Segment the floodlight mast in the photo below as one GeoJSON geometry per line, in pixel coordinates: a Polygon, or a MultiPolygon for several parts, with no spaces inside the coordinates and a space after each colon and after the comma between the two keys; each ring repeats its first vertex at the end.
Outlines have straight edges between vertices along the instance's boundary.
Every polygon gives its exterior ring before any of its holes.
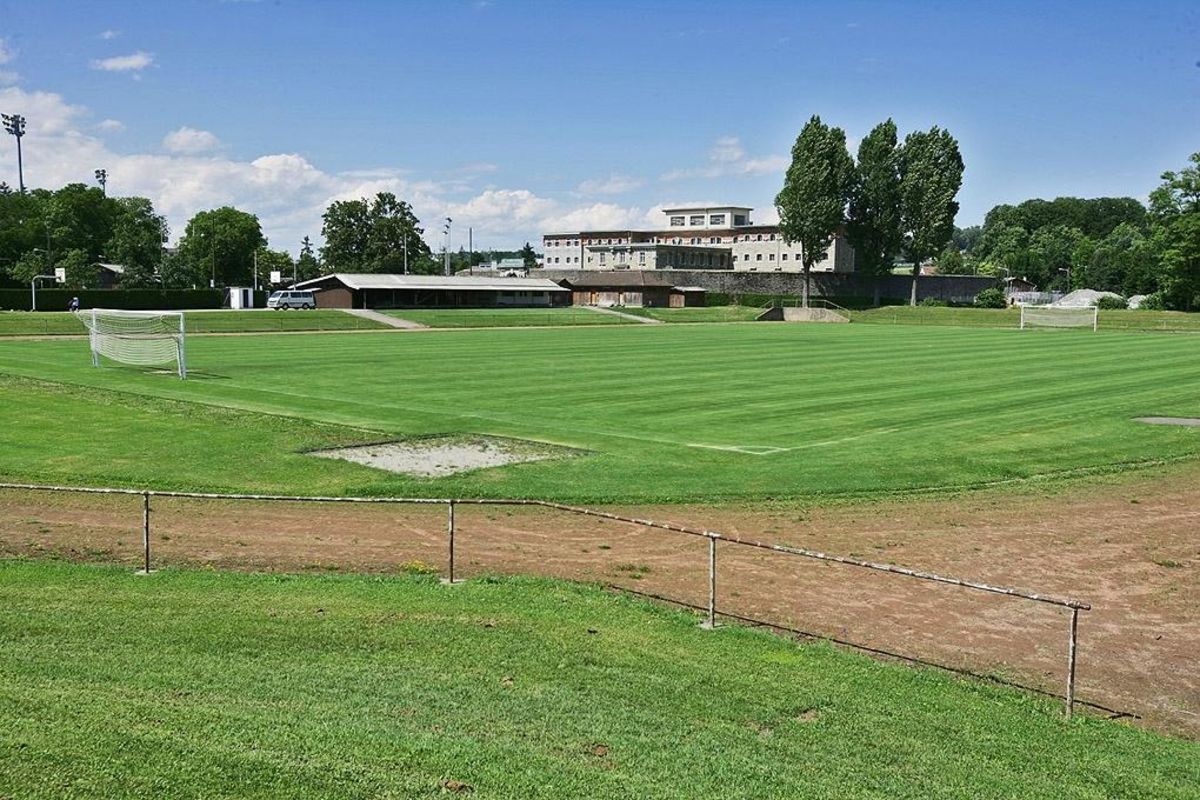
{"type": "Polygon", "coordinates": [[[452,219],[446,216],[444,228],[445,237],[444,256],[444,275],[448,276],[451,274],[450,263],[450,253],[451,231],[452,219]]]}
{"type": "Polygon", "coordinates": [[[96,179],[100,186],[105,197],[107,196],[106,188],[107,180],[107,170],[103,168],[94,170],[94,174],[96,179]]]}
{"type": "Polygon", "coordinates": [[[19,191],[23,194],[26,190],[23,178],[23,164],[21,144],[21,140],[25,132],[26,120],[24,116],[19,114],[0,114],[4,129],[11,135],[15,137],[17,142],[18,175],[19,179],[19,191]]]}

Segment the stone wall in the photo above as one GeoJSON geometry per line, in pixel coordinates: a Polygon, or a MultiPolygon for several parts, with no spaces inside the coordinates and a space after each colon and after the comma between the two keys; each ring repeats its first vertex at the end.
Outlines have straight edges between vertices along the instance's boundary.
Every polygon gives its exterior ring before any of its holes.
{"type": "MultiPolygon", "coordinates": [[[[709,291],[729,294],[802,295],[803,278],[800,273],[697,270],[655,270],[654,274],[672,280],[676,286],[699,286],[709,291]]],[[[958,303],[970,303],[982,289],[1000,285],[996,278],[977,276],[933,276],[920,276],[918,283],[918,300],[933,298],[958,303]]],[[[812,297],[872,299],[874,295],[875,280],[856,273],[814,273],[809,274],[812,297]]],[[[911,276],[890,275],[880,279],[880,297],[885,301],[908,301],[910,294],[911,276]]],[[[572,270],[542,269],[532,271],[530,277],[542,277],[557,281],[585,275],[595,277],[599,270],[572,270]]]]}

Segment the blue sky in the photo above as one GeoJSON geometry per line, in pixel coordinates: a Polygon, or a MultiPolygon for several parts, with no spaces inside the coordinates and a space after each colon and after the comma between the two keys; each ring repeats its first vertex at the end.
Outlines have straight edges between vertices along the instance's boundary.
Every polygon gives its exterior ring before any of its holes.
{"type": "MultiPolygon", "coordinates": [[[[273,245],[295,251],[303,234],[319,238],[320,214],[328,200],[387,189],[412,202],[438,246],[441,216],[454,216],[456,249],[472,226],[477,247],[515,247],[547,230],[649,224],[662,205],[699,201],[752,205],[768,221],[793,140],[811,113],[844,128],[853,143],[888,115],[905,131],[939,124],[958,137],[967,165],[959,224],[977,223],[993,204],[1066,194],[1146,196],[1163,170],[1178,167],[1200,146],[1200,3],[688,3],[356,2],[39,2],[0,0],[0,110],[27,115],[27,183],[41,187],[90,178],[93,167],[107,167],[112,192],[147,194],[168,214],[175,236],[193,211],[230,202],[260,215],[273,245]]],[[[0,179],[16,184],[10,138],[0,148],[0,179]]]]}

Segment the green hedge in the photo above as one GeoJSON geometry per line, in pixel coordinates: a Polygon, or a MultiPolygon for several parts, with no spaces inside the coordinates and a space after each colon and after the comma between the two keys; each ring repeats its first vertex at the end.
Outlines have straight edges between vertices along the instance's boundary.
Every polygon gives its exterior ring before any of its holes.
{"type": "MultiPolygon", "coordinates": [[[[139,310],[203,309],[222,308],[225,292],[220,289],[111,289],[73,290],[53,288],[39,289],[37,293],[38,311],[65,311],[72,297],[79,297],[82,308],[109,308],[139,310]]],[[[0,309],[31,311],[31,294],[28,288],[18,289],[0,289],[0,309]]],[[[257,292],[255,306],[261,308],[265,304],[266,292],[257,292]]]]}

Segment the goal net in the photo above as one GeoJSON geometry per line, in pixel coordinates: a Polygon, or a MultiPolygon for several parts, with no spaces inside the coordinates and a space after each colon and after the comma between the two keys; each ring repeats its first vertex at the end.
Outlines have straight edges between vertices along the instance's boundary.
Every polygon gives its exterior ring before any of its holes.
{"type": "Polygon", "coordinates": [[[1094,307],[1073,308],[1069,307],[1043,306],[1021,306],[1020,329],[1039,327],[1064,328],[1090,328],[1095,331],[1098,325],[1098,309],[1094,307]]]}
{"type": "Polygon", "coordinates": [[[138,311],[103,309],[89,309],[75,312],[88,330],[93,364],[98,367],[100,356],[121,363],[140,366],[174,365],[181,379],[186,377],[184,314],[178,311],[138,311]]]}

